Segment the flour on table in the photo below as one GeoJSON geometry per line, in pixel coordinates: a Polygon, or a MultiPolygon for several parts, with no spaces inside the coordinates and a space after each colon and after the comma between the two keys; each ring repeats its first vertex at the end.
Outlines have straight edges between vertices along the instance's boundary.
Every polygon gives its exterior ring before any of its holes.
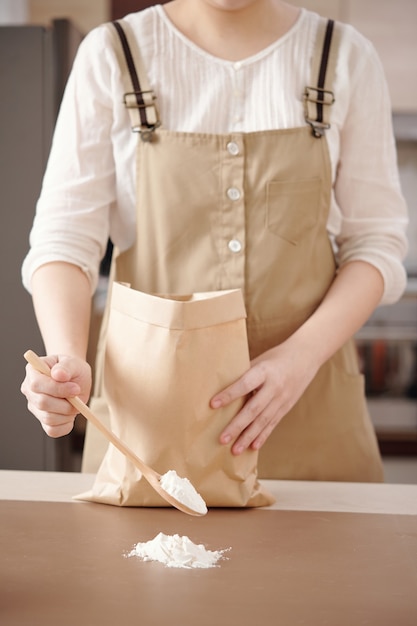
{"type": "Polygon", "coordinates": [[[174,470],[170,470],[160,477],[160,485],[168,494],[172,496],[181,503],[194,511],[203,515],[207,513],[207,507],[204,500],[187,478],[180,478],[174,470]]]}
{"type": "Polygon", "coordinates": [[[217,566],[218,561],[224,558],[224,553],[231,549],[230,548],[216,551],[207,550],[204,545],[193,543],[187,536],[171,535],[166,535],[160,532],[154,539],[144,543],[137,543],[133,548],[126,556],[131,557],[135,556],[140,558],[144,561],[158,561],[168,567],[175,568],[209,568],[217,566]]]}

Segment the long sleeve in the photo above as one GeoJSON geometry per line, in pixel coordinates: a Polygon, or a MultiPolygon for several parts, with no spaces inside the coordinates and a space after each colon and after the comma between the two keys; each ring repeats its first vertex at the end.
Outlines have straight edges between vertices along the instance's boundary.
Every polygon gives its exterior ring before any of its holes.
{"type": "Polygon", "coordinates": [[[115,203],[115,173],[111,135],[113,119],[113,103],[109,95],[106,72],[108,65],[102,60],[108,53],[106,49],[100,47],[101,39],[92,34],[86,44],[81,43],[66,89],[57,122],[48,163],[30,237],[31,249],[24,262],[23,273],[26,287],[30,288],[30,277],[39,265],[58,260],[76,264],[86,272],[93,290],[97,282],[98,266],[106,248],[110,215],[115,203]]]}
{"type": "Polygon", "coordinates": [[[382,302],[386,304],[397,300],[405,288],[406,274],[402,262],[407,250],[405,231],[407,224],[407,209],[401,192],[396,159],[396,148],[393,135],[390,100],[382,68],[376,53],[370,43],[362,38],[361,49],[351,51],[350,79],[346,89],[348,93],[346,113],[340,132],[340,148],[335,183],[335,199],[340,208],[341,219],[339,231],[336,236],[337,258],[340,265],[352,260],[362,260],[373,264],[382,274],[386,286],[382,302]]]}

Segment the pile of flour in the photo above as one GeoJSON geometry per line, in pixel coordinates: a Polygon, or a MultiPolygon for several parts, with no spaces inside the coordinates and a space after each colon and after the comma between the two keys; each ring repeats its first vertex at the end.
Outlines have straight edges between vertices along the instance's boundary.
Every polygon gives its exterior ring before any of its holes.
{"type": "Polygon", "coordinates": [[[206,568],[215,567],[220,559],[224,558],[224,553],[231,549],[214,551],[208,550],[201,544],[194,544],[187,536],[171,535],[166,535],[160,532],[154,539],[144,543],[137,543],[131,551],[125,556],[130,557],[136,556],[145,561],[158,561],[168,567],[175,568],[206,568]]]}
{"type": "Polygon", "coordinates": [[[204,500],[187,478],[180,478],[174,470],[170,470],[160,477],[160,485],[166,492],[188,508],[203,515],[207,513],[207,507],[204,500]]]}
{"type": "MultiPolygon", "coordinates": [[[[194,544],[187,536],[171,535],[166,535],[161,532],[153,539],[144,543],[137,543],[126,556],[131,557],[136,556],[145,561],[157,561],[170,568],[206,568],[215,567],[220,559],[224,558],[224,553],[231,549],[214,551],[208,550],[201,544],[194,544]]],[[[190,509],[202,515],[207,514],[207,507],[204,500],[188,479],[179,477],[174,470],[170,470],[160,477],[160,485],[163,490],[190,509]]]]}

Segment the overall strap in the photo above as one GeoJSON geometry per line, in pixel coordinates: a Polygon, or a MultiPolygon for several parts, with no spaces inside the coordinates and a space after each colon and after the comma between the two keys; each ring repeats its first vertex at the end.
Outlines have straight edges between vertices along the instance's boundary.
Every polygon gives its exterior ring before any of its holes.
{"type": "Polygon", "coordinates": [[[312,126],[313,135],[318,138],[322,137],[326,130],[330,128],[330,121],[331,107],[335,100],[333,88],[340,38],[340,29],[333,20],[327,20],[321,19],[318,28],[314,55],[312,60],[311,75],[312,85],[305,88],[304,95],[304,101],[305,121],[312,126]]]}
{"type": "Polygon", "coordinates": [[[132,131],[140,133],[142,141],[152,141],[154,131],[160,124],[158,112],[155,101],[156,97],[148,82],[148,78],[142,60],[138,46],[128,23],[121,20],[110,23],[118,37],[118,43],[115,47],[116,54],[122,71],[125,91],[123,99],[131,120],[132,131]]]}

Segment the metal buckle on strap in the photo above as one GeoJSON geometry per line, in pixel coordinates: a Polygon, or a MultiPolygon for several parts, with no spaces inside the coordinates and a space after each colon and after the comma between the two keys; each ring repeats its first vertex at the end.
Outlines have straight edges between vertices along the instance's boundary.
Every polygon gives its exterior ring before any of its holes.
{"type": "Polygon", "coordinates": [[[319,122],[316,121],[306,117],[305,120],[312,128],[313,134],[316,138],[320,138],[324,135],[326,130],[330,129],[330,124],[319,122]]]}
{"type": "Polygon", "coordinates": [[[162,124],[159,120],[155,124],[148,126],[132,126],[132,132],[139,133],[142,141],[147,142],[151,142],[153,139],[153,134],[156,129],[162,124]]]}
{"type": "Polygon", "coordinates": [[[306,86],[303,96],[305,115],[305,121],[312,127],[314,136],[318,138],[322,137],[326,130],[330,129],[330,124],[322,121],[322,115],[319,115],[319,110],[324,106],[330,106],[334,104],[335,100],[334,94],[332,91],[317,87],[306,86]],[[312,107],[308,105],[314,105],[312,107]]]}
{"type": "Polygon", "coordinates": [[[126,92],[123,97],[123,101],[127,109],[138,109],[140,112],[140,119],[141,123],[140,125],[132,126],[132,132],[140,133],[142,141],[147,142],[152,141],[154,132],[161,124],[157,107],[155,102],[156,98],[152,90],[143,90],[139,91],[126,92]],[[152,107],[155,112],[153,119],[157,120],[153,123],[148,123],[145,109],[148,107],[152,107]],[[145,102],[143,98],[143,94],[151,94],[151,102],[145,102]],[[138,95],[142,101],[143,102],[138,102],[138,95]]]}
{"type": "Polygon", "coordinates": [[[326,90],[322,88],[316,87],[306,86],[304,93],[304,101],[311,102],[317,104],[326,105],[330,105],[334,104],[335,100],[334,93],[330,90],[326,90]]]}
{"type": "Polygon", "coordinates": [[[154,95],[152,90],[134,91],[125,93],[123,97],[123,102],[127,108],[136,108],[141,109],[152,106],[155,106],[154,101],[156,100],[156,96],[154,95]],[[143,94],[152,94],[152,102],[146,103],[143,98],[143,94]],[[140,96],[144,103],[138,103],[137,96],[140,96]]]}

